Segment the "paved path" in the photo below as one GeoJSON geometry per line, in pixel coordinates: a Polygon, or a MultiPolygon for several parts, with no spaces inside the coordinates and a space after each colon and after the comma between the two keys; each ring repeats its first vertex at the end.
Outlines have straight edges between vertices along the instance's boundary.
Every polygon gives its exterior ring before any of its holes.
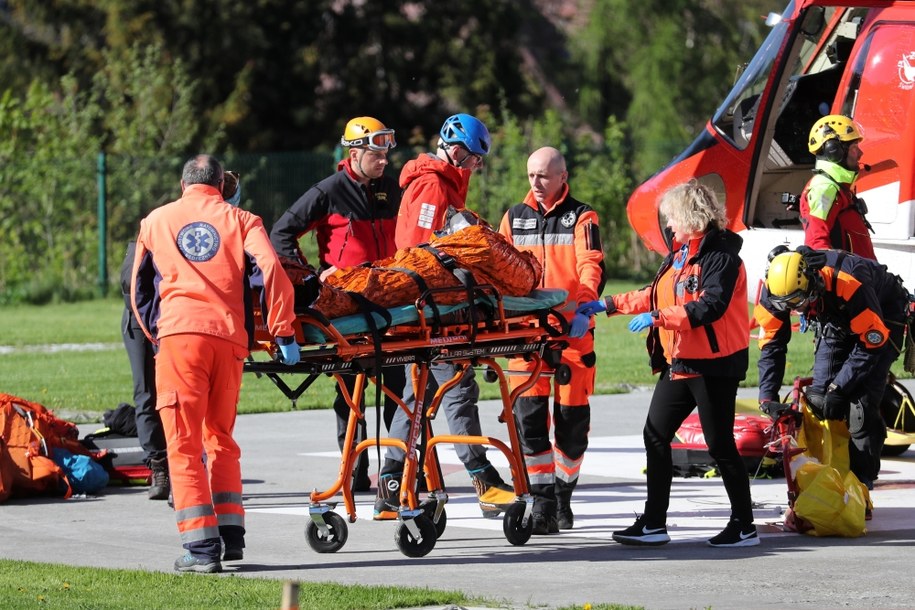
{"type": "MultiPolygon", "coordinates": [[[[481,519],[468,479],[451,450],[441,451],[449,494],[447,530],[427,557],[412,559],[400,554],[394,543],[396,523],[370,521],[373,494],[358,494],[357,521],[349,525],[349,541],[336,553],[316,554],[303,538],[309,490],[329,487],[339,466],[331,410],[242,416],[236,433],[243,450],[248,537],[245,562],[227,565],[227,572],[241,576],[384,585],[416,585],[457,590],[504,601],[505,607],[520,608],[606,602],[642,605],[648,608],[915,608],[915,586],[911,585],[915,553],[915,450],[885,462],[875,494],[875,517],[866,536],[857,539],[819,538],[781,532],[777,526],[786,498],[785,480],[756,480],[751,485],[763,544],[745,549],[712,549],[704,541],[722,528],[730,514],[720,479],[675,479],[669,521],[672,544],[642,550],[610,542],[610,532],[629,525],[643,505],[645,491],[640,430],[651,393],[643,391],[594,399],[591,443],[574,503],[576,529],[559,535],[534,537],[525,546],[512,546],[503,538],[501,522],[481,519]]],[[[180,548],[171,510],[162,502],[147,501],[144,488],[110,489],[104,496],[89,499],[12,501],[3,506],[0,524],[0,556],[77,565],[169,571],[180,548]]],[[[493,401],[481,404],[485,433],[504,438],[493,401]]],[[[492,450],[494,461],[504,466],[504,459],[492,450]]]]}

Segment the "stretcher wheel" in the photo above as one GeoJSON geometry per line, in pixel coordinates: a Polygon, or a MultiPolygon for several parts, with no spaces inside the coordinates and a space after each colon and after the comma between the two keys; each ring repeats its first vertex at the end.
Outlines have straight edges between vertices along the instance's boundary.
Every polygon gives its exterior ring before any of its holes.
{"type": "Polygon", "coordinates": [[[554,368],[554,378],[557,384],[562,385],[566,385],[570,383],[572,374],[570,367],[566,364],[560,364],[554,368]]]}
{"type": "Polygon", "coordinates": [[[498,375],[496,371],[489,367],[485,367],[482,374],[483,380],[487,383],[496,383],[499,379],[498,375]]]}
{"type": "Polygon", "coordinates": [[[415,517],[413,521],[418,528],[421,539],[415,539],[405,523],[401,523],[398,527],[395,533],[395,542],[399,550],[405,555],[409,557],[422,557],[428,554],[434,547],[437,540],[435,524],[427,517],[423,514],[415,517]]]}
{"type": "Polygon", "coordinates": [[[526,525],[522,527],[522,523],[525,511],[525,502],[515,502],[506,511],[503,518],[503,531],[507,541],[513,545],[519,546],[527,543],[531,537],[533,528],[533,519],[529,518],[526,525]]]}
{"type": "Polygon", "coordinates": [[[348,537],[348,528],[344,518],[332,511],[326,511],[322,516],[327,526],[330,531],[327,535],[323,534],[321,530],[314,521],[310,520],[306,526],[305,533],[308,544],[315,552],[322,553],[330,553],[335,552],[344,546],[348,537]]]}
{"type": "Polygon", "coordinates": [[[437,538],[440,538],[446,529],[447,521],[447,511],[443,508],[437,522],[434,518],[437,502],[432,499],[421,504],[424,514],[435,526],[437,538]]]}

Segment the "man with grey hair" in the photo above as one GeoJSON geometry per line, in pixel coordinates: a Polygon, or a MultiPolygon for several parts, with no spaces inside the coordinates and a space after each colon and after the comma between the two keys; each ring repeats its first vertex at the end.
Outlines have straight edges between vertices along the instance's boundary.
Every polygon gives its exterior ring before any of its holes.
{"type": "Polygon", "coordinates": [[[167,438],[167,455],[178,528],[186,553],[173,564],[177,572],[221,572],[221,560],[242,560],[245,535],[239,448],[233,437],[244,359],[248,356],[253,317],[249,278],[260,272],[264,293],[264,322],[278,344],[282,362],[293,366],[301,357],[292,326],[295,319],[292,286],[273,249],[260,217],[225,202],[221,190],[225,176],[221,164],[211,155],[197,155],[183,166],[180,198],[151,212],[141,223],[131,277],[131,308],[145,335],[158,347],[155,367],[157,407],[167,438]],[[206,467],[200,459],[205,450],[207,458],[206,467]]]}

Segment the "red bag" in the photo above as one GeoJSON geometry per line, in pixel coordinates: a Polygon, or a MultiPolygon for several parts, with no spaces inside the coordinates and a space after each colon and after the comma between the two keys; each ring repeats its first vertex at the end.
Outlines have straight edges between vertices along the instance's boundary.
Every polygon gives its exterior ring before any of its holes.
{"type": "MultiPolygon", "coordinates": [[[[676,433],[676,440],[671,444],[675,476],[704,476],[717,468],[709,453],[701,427],[698,413],[692,413],[683,423],[676,433]]],[[[738,450],[744,460],[751,477],[756,473],[767,454],[766,444],[770,441],[771,419],[765,415],[736,414],[734,426],[734,436],[738,450]]],[[[764,464],[766,476],[783,476],[783,468],[773,459],[771,464],[764,464]]]]}

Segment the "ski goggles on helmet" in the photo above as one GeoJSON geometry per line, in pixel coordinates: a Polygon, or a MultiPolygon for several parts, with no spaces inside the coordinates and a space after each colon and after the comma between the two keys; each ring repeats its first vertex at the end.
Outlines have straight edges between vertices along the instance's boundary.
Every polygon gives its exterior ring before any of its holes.
{"type": "Polygon", "coordinates": [[[812,295],[812,291],[797,290],[787,295],[781,296],[769,295],[769,300],[772,307],[778,311],[801,311],[805,309],[809,303],[813,300],[812,295]]]}
{"type": "Polygon", "coordinates": [[[342,139],[341,144],[346,147],[363,147],[373,151],[387,151],[397,146],[393,129],[385,129],[365,134],[364,136],[350,140],[342,139]]]}

